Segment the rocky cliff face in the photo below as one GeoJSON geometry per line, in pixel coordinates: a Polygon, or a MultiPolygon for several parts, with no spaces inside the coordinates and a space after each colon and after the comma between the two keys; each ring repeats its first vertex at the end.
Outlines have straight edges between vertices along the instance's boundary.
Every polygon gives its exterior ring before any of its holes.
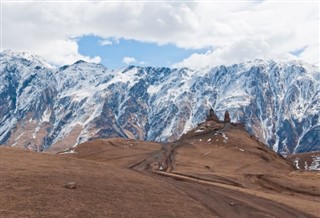
{"type": "Polygon", "coordinates": [[[54,68],[37,57],[25,53],[3,52],[0,56],[0,144],[23,147],[38,150],[59,150],[71,147],[81,142],[96,138],[121,136],[146,140],[169,141],[176,139],[205,119],[211,107],[223,121],[224,112],[228,110],[231,121],[245,123],[247,130],[278,152],[293,153],[320,150],[320,74],[318,69],[307,64],[295,61],[289,62],[266,61],[260,60],[228,66],[220,66],[210,69],[197,70],[144,67],[129,67],[114,71],[108,69],[102,65],[79,61],[69,66],[54,68]]]}

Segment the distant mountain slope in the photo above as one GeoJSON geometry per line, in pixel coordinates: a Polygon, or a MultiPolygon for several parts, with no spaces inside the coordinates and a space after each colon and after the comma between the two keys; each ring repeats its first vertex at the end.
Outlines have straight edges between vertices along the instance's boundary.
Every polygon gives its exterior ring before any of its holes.
{"type": "Polygon", "coordinates": [[[320,171],[320,152],[308,152],[304,153],[294,154],[288,156],[287,158],[294,164],[297,169],[309,170],[313,170],[312,171],[316,170],[320,171]]]}
{"type": "Polygon", "coordinates": [[[173,141],[204,120],[211,106],[221,118],[225,110],[229,111],[233,122],[238,121],[246,124],[246,129],[276,151],[286,153],[295,153],[320,150],[320,74],[317,68],[298,61],[285,62],[257,60],[250,62],[199,70],[144,67],[129,67],[114,71],[108,69],[102,65],[79,61],[69,66],[64,66],[58,69],[53,68],[39,58],[28,54],[7,51],[0,54],[0,95],[0,144],[23,147],[38,150],[63,150],[90,139],[112,137],[126,137],[146,140],[173,141]]]}

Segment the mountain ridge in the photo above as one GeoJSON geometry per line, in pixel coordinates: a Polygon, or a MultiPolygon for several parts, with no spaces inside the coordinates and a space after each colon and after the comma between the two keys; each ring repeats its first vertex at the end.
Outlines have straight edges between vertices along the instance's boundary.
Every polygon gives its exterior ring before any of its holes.
{"type": "Polygon", "coordinates": [[[130,66],[119,70],[111,70],[102,65],[79,61],[71,65],[53,69],[32,59],[25,61],[11,51],[10,55],[1,52],[1,80],[6,81],[0,88],[1,111],[0,116],[0,144],[13,145],[38,150],[61,150],[91,139],[113,137],[121,137],[161,141],[173,141],[204,120],[208,111],[212,107],[221,118],[225,110],[229,110],[232,121],[246,123],[246,129],[275,150],[284,153],[295,153],[320,150],[319,136],[320,130],[319,112],[320,108],[320,73],[316,67],[297,61],[271,61],[257,60],[244,63],[198,70],[130,66]]]}

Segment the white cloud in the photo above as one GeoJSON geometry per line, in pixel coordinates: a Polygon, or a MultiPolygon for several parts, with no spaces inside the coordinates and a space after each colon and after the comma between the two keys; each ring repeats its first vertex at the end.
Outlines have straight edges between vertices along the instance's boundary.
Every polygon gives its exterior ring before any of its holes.
{"type": "MultiPolygon", "coordinates": [[[[76,42],[71,40],[55,40],[57,41],[52,41],[49,45],[45,45],[46,49],[47,50],[41,50],[41,51],[40,55],[47,60],[53,60],[54,64],[56,64],[60,66],[64,64],[69,64],[73,63],[78,60],[83,60],[89,62],[96,63],[100,63],[101,59],[98,55],[92,58],[79,54],[78,50],[78,46],[76,42]]],[[[37,50],[31,51],[34,53],[38,53],[40,52],[36,49],[37,50]]]]}
{"type": "Polygon", "coordinates": [[[140,60],[139,65],[144,65],[148,64],[148,62],[142,61],[141,62],[140,60]]]}
{"type": "Polygon", "coordinates": [[[213,48],[204,54],[194,54],[178,63],[172,65],[176,67],[187,67],[196,68],[224,64],[231,64],[257,58],[268,59],[297,59],[289,52],[298,49],[307,45],[307,49],[303,53],[299,55],[300,59],[313,64],[319,64],[319,3],[308,3],[304,2],[296,3],[282,3],[270,2],[265,1],[247,10],[235,10],[238,12],[227,13],[225,17],[224,22],[220,22],[219,19],[213,21],[212,28],[208,28],[208,31],[212,30],[216,33],[208,34],[217,37],[213,41],[213,48]]]}
{"type": "Polygon", "coordinates": [[[122,63],[127,64],[127,65],[132,64],[137,62],[135,58],[133,57],[125,57],[122,59],[122,63]]]}
{"type": "Polygon", "coordinates": [[[201,66],[232,63],[258,57],[265,58],[294,58],[289,52],[307,46],[306,50],[298,56],[303,60],[312,63],[319,63],[319,2],[278,2],[265,0],[267,1],[229,2],[191,2],[187,3],[173,2],[131,2],[113,3],[107,2],[69,3],[65,2],[55,3],[36,2],[32,3],[23,3],[3,2],[2,17],[3,28],[2,29],[3,49],[8,49],[29,51],[37,54],[56,64],[68,64],[82,58],[88,61],[100,62],[100,57],[85,57],[79,53],[76,38],[85,35],[94,35],[106,39],[115,39],[100,41],[101,45],[106,45],[111,42],[116,43],[116,39],[123,38],[163,44],[170,43],[182,48],[209,48],[207,54],[194,54],[174,66],[201,66]]]}
{"type": "Polygon", "coordinates": [[[228,65],[236,63],[248,61],[254,59],[291,59],[296,58],[288,52],[283,52],[272,49],[270,45],[263,39],[258,37],[246,38],[244,37],[236,40],[227,45],[219,47],[214,50],[210,50],[204,54],[194,54],[179,63],[173,64],[174,67],[179,67],[200,68],[208,66],[224,65],[228,65]]]}
{"type": "Polygon", "coordinates": [[[112,41],[107,39],[102,39],[104,40],[99,40],[99,42],[98,42],[100,46],[104,46],[111,45],[114,43],[112,41]]]}

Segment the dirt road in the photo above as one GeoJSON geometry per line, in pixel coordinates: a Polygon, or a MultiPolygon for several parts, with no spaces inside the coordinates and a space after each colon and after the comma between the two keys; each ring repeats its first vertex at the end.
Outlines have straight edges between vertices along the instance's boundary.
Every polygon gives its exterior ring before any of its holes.
{"type": "Polygon", "coordinates": [[[185,193],[190,197],[206,207],[211,212],[213,216],[234,218],[232,217],[250,217],[254,218],[259,217],[263,218],[276,217],[285,217],[287,218],[292,217],[299,218],[316,217],[316,216],[303,212],[284,204],[242,192],[231,189],[219,187],[216,183],[198,178],[196,179],[188,176],[175,174],[170,172],[172,170],[172,162],[174,151],[173,147],[169,146],[167,151],[160,151],[169,156],[170,157],[161,163],[169,164],[163,168],[169,171],[169,172],[159,172],[150,170],[150,165],[151,161],[150,158],[157,158],[161,155],[156,154],[152,154],[152,156],[147,159],[138,162],[129,168],[136,171],[144,170],[144,174],[158,179],[174,186],[185,193]]]}

